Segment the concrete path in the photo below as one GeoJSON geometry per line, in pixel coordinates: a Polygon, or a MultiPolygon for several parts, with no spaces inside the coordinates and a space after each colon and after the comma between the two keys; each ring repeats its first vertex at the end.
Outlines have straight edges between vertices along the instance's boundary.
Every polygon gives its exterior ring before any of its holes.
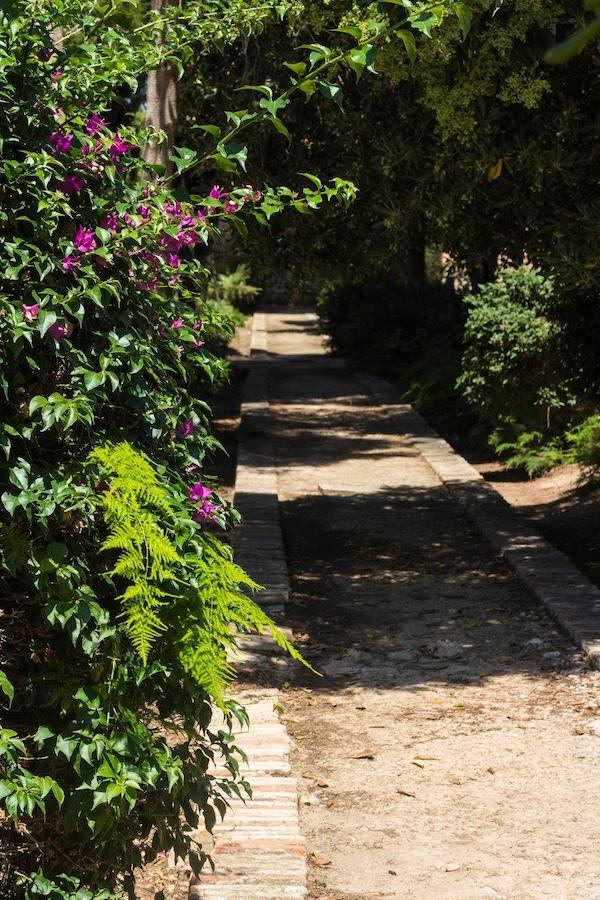
{"type": "Polygon", "coordinates": [[[284,720],[293,739],[292,770],[300,783],[301,824],[308,844],[310,897],[314,900],[513,898],[571,900],[600,898],[600,745],[599,676],[496,552],[398,424],[399,420],[341,363],[326,355],[312,315],[270,312],[262,352],[271,416],[271,434],[291,591],[287,612],[301,650],[323,674],[322,679],[297,671],[293,682],[280,691],[284,720]]]}

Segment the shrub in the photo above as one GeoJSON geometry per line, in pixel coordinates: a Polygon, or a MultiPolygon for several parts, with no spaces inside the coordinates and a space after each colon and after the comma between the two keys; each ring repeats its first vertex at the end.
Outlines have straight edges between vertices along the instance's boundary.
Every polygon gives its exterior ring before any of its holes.
{"type": "Polygon", "coordinates": [[[567,461],[564,446],[564,441],[559,437],[549,439],[547,434],[537,431],[526,431],[515,422],[510,422],[492,432],[489,438],[489,444],[496,453],[504,457],[506,468],[513,470],[522,470],[531,478],[537,477],[567,461]]]}
{"type": "Polygon", "coordinates": [[[476,292],[466,298],[468,314],[465,330],[466,347],[462,362],[463,372],[457,384],[469,403],[476,407],[483,419],[493,426],[505,422],[515,421],[520,425],[549,430],[552,426],[551,412],[573,402],[567,374],[561,362],[559,351],[560,325],[551,317],[554,297],[554,281],[531,267],[502,270],[496,282],[480,286],[476,292]]]}
{"type": "Polygon", "coordinates": [[[595,414],[585,419],[582,423],[567,432],[566,439],[569,446],[568,460],[579,464],[582,468],[585,475],[596,478],[600,472],[600,414],[595,414]]]}
{"type": "Polygon", "coordinates": [[[455,302],[452,292],[442,285],[401,283],[390,276],[375,276],[356,283],[338,283],[329,286],[321,292],[317,307],[323,328],[329,336],[331,346],[361,364],[383,371],[390,371],[415,362],[426,347],[435,341],[450,345],[460,329],[457,324],[455,302]]]}

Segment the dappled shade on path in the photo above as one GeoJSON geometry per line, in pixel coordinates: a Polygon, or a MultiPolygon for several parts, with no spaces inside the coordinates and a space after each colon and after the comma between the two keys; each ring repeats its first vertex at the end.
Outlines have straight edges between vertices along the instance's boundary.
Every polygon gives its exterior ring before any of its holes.
{"type": "Polygon", "coordinates": [[[420,456],[342,362],[326,356],[312,316],[270,313],[269,344],[262,363],[267,367],[283,529],[293,588],[288,613],[302,650],[323,674],[321,679],[297,669],[284,701],[288,727],[296,741],[295,772],[303,783],[303,823],[312,855],[311,897],[333,900],[367,900],[371,898],[566,898],[600,897],[600,869],[595,861],[600,839],[600,737],[596,736],[598,673],[587,671],[575,649],[492,550],[420,456]]]}

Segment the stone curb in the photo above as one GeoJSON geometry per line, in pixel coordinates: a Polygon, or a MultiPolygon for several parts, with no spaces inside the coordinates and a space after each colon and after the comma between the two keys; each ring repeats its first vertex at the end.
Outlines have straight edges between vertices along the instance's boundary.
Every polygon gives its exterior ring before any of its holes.
{"type": "Polygon", "coordinates": [[[555,548],[529,523],[462,457],[409,405],[398,402],[398,389],[386,380],[362,373],[356,378],[398,422],[398,430],[405,435],[441,481],[453,494],[497,552],[506,559],[519,577],[581,648],[595,666],[600,668],[600,590],[560,551],[555,548]]]}
{"type": "MultiPolygon", "coordinates": [[[[233,797],[224,821],[215,827],[213,858],[217,869],[191,881],[188,900],[304,900],[307,896],[307,853],[299,822],[297,784],[290,770],[290,737],[279,717],[279,692],[273,688],[256,687],[251,693],[237,698],[247,709],[250,720],[250,730],[236,733],[236,744],[248,755],[248,779],[253,788],[253,797],[245,802],[233,797]]],[[[260,367],[261,354],[267,351],[266,316],[257,312],[253,318],[251,345],[251,364],[243,389],[234,503],[242,515],[242,525],[234,534],[236,561],[265,589],[254,597],[291,640],[291,631],[282,624],[290,587],[279,514],[276,473],[271,435],[266,373],[260,367]]],[[[271,637],[251,635],[241,639],[235,662],[238,669],[268,669],[281,681],[287,664],[271,637]]]]}

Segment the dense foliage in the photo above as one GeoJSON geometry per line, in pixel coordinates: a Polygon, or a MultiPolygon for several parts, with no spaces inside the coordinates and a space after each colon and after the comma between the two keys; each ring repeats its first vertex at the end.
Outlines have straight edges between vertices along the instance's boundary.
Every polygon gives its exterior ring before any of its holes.
{"type": "Polygon", "coordinates": [[[512,421],[549,428],[553,410],[561,409],[569,400],[567,385],[568,372],[562,370],[558,325],[553,319],[554,282],[533,269],[503,269],[496,281],[479,287],[475,293],[466,298],[468,313],[464,335],[465,347],[462,363],[462,374],[458,382],[466,400],[477,408],[493,424],[512,421]]]}
{"type": "MultiPolygon", "coordinates": [[[[255,172],[281,178],[300,167],[301,152],[322,172],[334,162],[358,184],[358,198],[348,213],[332,208],[319,220],[292,221],[288,215],[273,225],[274,241],[253,235],[246,254],[266,295],[307,301],[322,292],[324,323],[337,349],[398,376],[409,393],[454,432],[460,425],[488,432],[512,418],[510,433],[496,432],[496,445],[506,448],[521,436],[530,448],[557,439],[561,451],[566,448],[564,429],[581,421],[599,405],[600,369],[596,347],[600,323],[597,227],[600,194],[596,170],[596,111],[598,107],[598,4],[575,0],[475,0],[457,16],[444,16],[435,31],[406,36],[408,54],[396,42],[377,45],[369,63],[382,77],[358,79],[340,72],[335,80],[344,97],[343,109],[332,108],[325,119],[315,107],[288,112],[303,141],[291,146],[285,156],[273,152],[275,137],[266,131],[253,138],[255,172]],[[526,262],[554,283],[552,300],[540,315],[517,296],[514,303],[500,307],[492,295],[502,286],[480,295],[476,288],[495,281],[497,270],[519,268],[526,262]],[[472,368],[462,377],[463,328],[469,311],[470,326],[489,346],[493,329],[506,316],[503,349],[495,356],[496,379],[479,367],[489,391],[476,390],[472,368]],[[443,280],[456,288],[446,294],[449,340],[431,322],[428,283],[443,280]],[[535,366],[533,384],[522,377],[531,361],[535,366]],[[498,386],[503,390],[494,409],[491,395],[498,386]],[[474,292],[476,298],[463,307],[459,298],[474,292]],[[507,405],[512,391],[515,400],[510,417],[507,405]]],[[[345,0],[320,5],[306,0],[300,12],[243,49],[197,60],[188,87],[195,103],[208,101],[199,88],[208,73],[228,91],[248,75],[260,81],[269,64],[299,39],[326,41],[333,23],[364,18],[365,5],[345,0]]],[[[182,127],[192,129],[196,107],[186,102],[182,127]]]]}
{"type": "Polygon", "coordinates": [[[265,124],[280,138],[290,136],[281,116],[295,97],[341,99],[334,77],[347,66],[357,75],[369,66],[376,45],[412,28],[429,30],[443,20],[446,4],[416,3],[397,22],[381,14],[346,32],[342,49],[310,44],[287,67],[287,86],[279,95],[269,83],[251,86],[246,109],[215,107],[216,124],[198,123],[203,138],[191,148],[167,145],[169,166],[146,164],[142,149],[167,140],[165,134],[140,126],[136,110],[146,72],[166,68],[181,73],[210,50],[258,33],[268,20],[293,10],[297,3],[250,5],[239,0],[200,0],[183,5],[123,0],[13,0],[0,11],[1,255],[0,317],[1,477],[0,558],[6,581],[2,604],[0,692],[5,700],[0,738],[0,815],[4,894],[106,900],[124,890],[133,896],[135,870],[164,851],[187,857],[196,869],[204,862],[194,834],[201,816],[209,829],[226,807],[227,795],[248,790],[229,731],[211,728],[212,706],[221,706],[226,724],[245,715],[227,695],[236,630],[268,630],[293,655],[298,656],[247,594],[254,587],[216,534],[236,518],[202,470],[206,454],[215,448],[206,401],[209,386],[222,380],[226,369],[219,352],[234,320],[215,293],[206,263],[207,245],[222,234],[246,233],[249,221],[264,225],[288,209],[307,214],[331,200],[352,200],[354,185],[338,177],[325,185],[314,175],[296,177],[294,188],[248,183],[246,129],[265,124]],[[206,772],[215,754],[223,757],[228,778],[211,777],[206,772]]]}

